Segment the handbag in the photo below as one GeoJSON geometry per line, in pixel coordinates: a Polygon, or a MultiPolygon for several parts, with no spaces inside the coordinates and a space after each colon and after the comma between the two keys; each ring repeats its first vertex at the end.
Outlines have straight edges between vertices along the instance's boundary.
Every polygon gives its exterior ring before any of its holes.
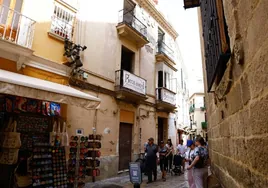
{"type": "Polygon", "coordinates": [[[18,160],[18,157],[19,149],[11,149],[3,148],[1,153],[0,154],[0,164],[4,164],[11,165],[16,164],[18,160]]]}
{"type": "Polygon", "coordinates": [[[30,186],[32,183],[32,177],[30,175],[22,176],[21,176],[17,174],[15,174],[15,180],[17,187],[21,188],[30,186]]]}
{"type": "Polygon", "coordinates": [[[6,130],[11,132],[5,132],[2,134],[3,138],[2,143],[2,147],[4,148],[17,149],[21,147],[21,144],[20,133],[16,132],[17,124],[17,123],[15,120],[14,122],[9,124],[6,130]]]}
{"type": "Polygon", "coordinates": [[[27,161],[28,161],[27,170],[28,173],[25,175],[19,175],[17,172],[17,168],[18,170],[19,165],[15,168],[14,173],[14,185],[18,188],[24,188],[29,186],[32,185],[32,177],[30,172],[29,174],[29,162],[31,159],[32,158],[28,158],[27,161]]]}

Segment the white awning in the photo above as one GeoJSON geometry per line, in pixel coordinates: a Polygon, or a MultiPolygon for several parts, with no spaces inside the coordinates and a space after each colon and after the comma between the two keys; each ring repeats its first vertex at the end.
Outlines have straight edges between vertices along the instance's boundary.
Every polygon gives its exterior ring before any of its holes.
{"type": "Polygon", "coordinates": [[[3,70],[0,69],[0,93],[31,98],[36,99],[55,102],[59,103],[63,103],[77,106],[82,107],[86,109],[96,109],[100,104],[101,100],[98,98],[85,93],[68,86],[63,85],[43,80],[23,75],[3,70]]]}

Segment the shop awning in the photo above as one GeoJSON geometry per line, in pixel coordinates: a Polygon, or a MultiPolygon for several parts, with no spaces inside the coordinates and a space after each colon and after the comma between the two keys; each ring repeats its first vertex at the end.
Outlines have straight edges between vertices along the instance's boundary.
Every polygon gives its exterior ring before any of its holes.
{"type": "Polygon", "coordinates": [[[3,70],[0,69],[0,93],[31,98],[36,99],[61,103],[78,106],[87,109],[96,109],[100,104],[101,100],[98,98],[85,93],[68,86],[63,85],[43,80],[23,75],[3,70]]]}

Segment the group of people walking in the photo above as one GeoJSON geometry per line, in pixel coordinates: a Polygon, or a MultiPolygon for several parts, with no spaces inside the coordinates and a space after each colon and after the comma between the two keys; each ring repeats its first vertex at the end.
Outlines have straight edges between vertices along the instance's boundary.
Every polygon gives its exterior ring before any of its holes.
{"type": "Polygon", "coordinates": [[[160,169],[162,173],[162,180],[166,182],[166,176],[167,172],[172,172],[173,159],[173,155],[179,155],[181,158],[181,164],[180,168],[182,173],[187,169],[188,180],[190,188],[203,188],[206,182],[206,178],[208,173],[207,169],[208,161],[208,150],[205,142],[202,137],[198,137],[194,140],[187,140],[187,144],[183,146],[183,140],[180,140],[179,144],[175,149],[170,138],[167,142],[161,141],[159,145],[154,144],[154,138],[149,138],[147,143],[146,143],[144,148],[146,156],[145,167],[146,165],[146,172],[148,176],[148,184],[153,182],[157,180],[157,164],[160,164],[160,169]]]}

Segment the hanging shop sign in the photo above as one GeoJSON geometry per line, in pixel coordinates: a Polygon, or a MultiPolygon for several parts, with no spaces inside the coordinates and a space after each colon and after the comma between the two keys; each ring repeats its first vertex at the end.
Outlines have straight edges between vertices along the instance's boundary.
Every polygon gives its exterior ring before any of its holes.
{"type": "Polygon", "coordinates": [[[125,87],[126,88],[134,91],[141,94],[146,95],[146,81],[143,79],[135,75],[130,73],[127,71],[123,70],[123,87],[125,87]]]}
{"type": "Polygon", "coordinates": [[[176,105],[176,99],[175,94],[170,91],[167,90],[162,88],[161,93],[162,94],[161,97],[163,102],[165,102],[169,103],[173,105],[176,105]]]}

